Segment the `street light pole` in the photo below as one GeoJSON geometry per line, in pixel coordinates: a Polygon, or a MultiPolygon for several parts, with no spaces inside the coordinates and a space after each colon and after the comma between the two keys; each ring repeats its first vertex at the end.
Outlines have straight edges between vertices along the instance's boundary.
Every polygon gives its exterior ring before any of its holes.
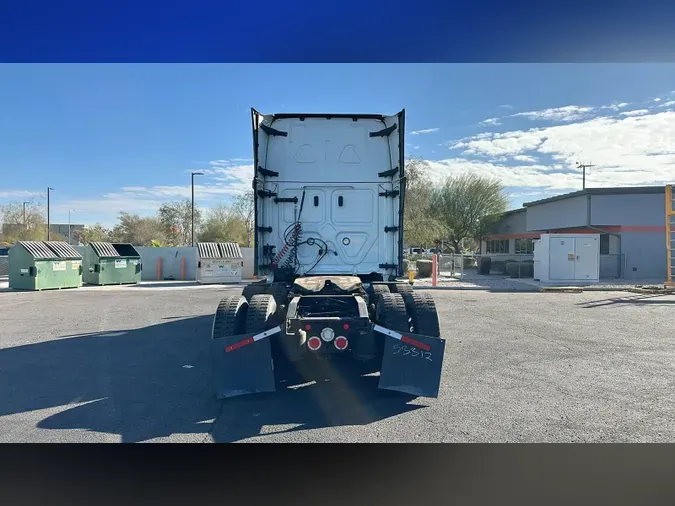
{"type": "Polygon", "coordinates": [[[191,172],[191,194],[192,198],[191,211],[191,246],[194,247],[194,175],[203,175],[203,172],[191,172]]]}
{"type": "Polygon", "coordinates": [[[68,243],[71,244],[72,244],[71,235],[71,210],[69,210],[68,213],[68,243]]]}
{"type": "Polygon", "coordinates": [[[50,191],[54,191],[54,188],[48,186],[47,191],[47,241],[51,240],[50,239],[50,191]]]}
{"type": "Polygon", "coordinates": [[[26,212],[26,204],[31,203],[29,202],[24,201],[23,204],[23,219],[24,231],[27,231],[26,212]]]}

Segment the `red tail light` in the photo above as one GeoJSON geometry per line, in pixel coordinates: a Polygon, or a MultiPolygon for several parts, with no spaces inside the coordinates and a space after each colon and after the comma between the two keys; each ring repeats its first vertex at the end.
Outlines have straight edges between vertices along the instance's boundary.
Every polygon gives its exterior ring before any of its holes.
{"type": "Polygon", "coordinates": [[[341,351],[345,350],[348,346],[348,341],[346,337],[342,336],[338,336],[334,341],[334,344],[337,349],[341,351]]]}
{"type": "Polygon", "coordinates": [[[322,343],[321,339],[315,336],[312,336],[307,342],[308,347],[311,351],[315,351],[317,350],[321,347],[322,343]]]}

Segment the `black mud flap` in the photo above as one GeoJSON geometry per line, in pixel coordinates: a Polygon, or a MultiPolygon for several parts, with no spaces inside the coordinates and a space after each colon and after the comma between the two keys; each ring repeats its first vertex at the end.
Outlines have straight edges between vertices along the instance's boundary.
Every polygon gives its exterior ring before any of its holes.
{"type": "Polygon", "coordinates": [[[220,399],[250,394],[276,391],[275,385],[274,370],[269,337],[281,331],[282,327],[278,326],[262,332],[237,335],[212,340],[212,363],[216,397],[220,399]]]}
{"type": "Polygon", "coordinates": [[[444,356],[445,340],[437,337],[431,337],[410,333],[402,334],[398,332],[375,325],[373,330],[386,335],[378,388],[398,391],[421,397],[437,398],[439,394],[440,381],[444,356]]]}

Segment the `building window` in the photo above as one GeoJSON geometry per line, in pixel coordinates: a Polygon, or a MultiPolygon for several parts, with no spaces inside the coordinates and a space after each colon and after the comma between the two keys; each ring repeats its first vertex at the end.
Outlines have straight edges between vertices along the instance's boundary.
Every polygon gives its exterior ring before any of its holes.
{"type": "Polygon", "coordinates": [[[515,254],[533,254],[533,239],[529,238],[521,238],[519,239],[515,239],[515,254]]]}
{"type": "Polygon", "coordinates": [[[610,249],[610,234],[600,234],[600,254],[603,255],[609,255],[610,249]]]}
{"type": "Polygon", "coordinates": [[[509,240],[491,240],[486,242],[486,253],[496,253],[509,254],[509,240]]]}

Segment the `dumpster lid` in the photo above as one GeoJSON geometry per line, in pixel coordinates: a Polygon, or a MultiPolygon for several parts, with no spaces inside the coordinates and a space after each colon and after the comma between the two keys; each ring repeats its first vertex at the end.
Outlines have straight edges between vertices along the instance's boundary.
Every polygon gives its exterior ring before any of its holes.
{"type": "Polygon", "coordinates": [[[111,242],[90,242],[89,244],[90,246],[98,257],[119,257],[120,255],[111,242]]]}
{"type": "Polygon", "coordinates": [[[198,249],[198,253],[200,258],[205,259],[222,258],[217,243],[208,242],[199,242],[197,245],[198,249]]]}
{"type": "Polygon", "coordinates": [[[62,241],[45,241],[44,243],[47,247],[49,249],[53,251],[56,257],[61,258],[66,258],[81,259],[82,255],[75,250],[71,245],[66,242],[62,241]]]}
{"type": "Polygon", "coordinates": [[[197,244],[199,256],[202,259],[242,259],[243,257],[240,247],[237,243],[225,243],[201,242],[197,244]]]}
{"type": "Polygon", "coordinates": [[[239,244],[230,242],[231,243],[219,243],[220,250],[222,258],[235,259],[242,259],[243,257],[239,244]]]}
{"type": "Polygon", "coordinates": [[[38,259],[46,259],[53,258],[57,255],[47,246],[45,242],[41,241],[19,241],[16,243],[20,245],[27,251],[31,254],[33,258],[38,259]]]}
{"type": "Polygon", "coordinates": [[[140,254],[132,244],[128,243],[111,243],[112,246],[118,254],[119,256],[124,257],[129,257],[140,258],[140,254]]]}

